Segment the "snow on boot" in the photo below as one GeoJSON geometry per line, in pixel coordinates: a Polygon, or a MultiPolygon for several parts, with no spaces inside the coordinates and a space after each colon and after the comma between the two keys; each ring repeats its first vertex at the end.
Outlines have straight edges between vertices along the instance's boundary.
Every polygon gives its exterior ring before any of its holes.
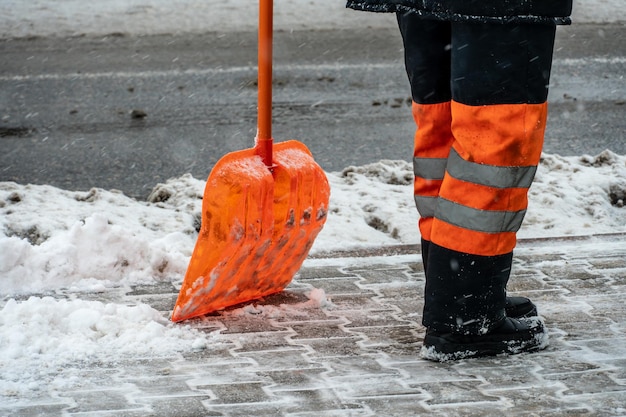
{"type": "Polygon", "coordinates": [[[508,354],[516,354],[541,350],[548,346],[548,335],[543,323],[539,317],[514,319],[506,317],[499,326],[482,335],[468,335],[453,333],[444,333],[431,330],[427,330],[421,354],[424,359],[440,362],[470,358],[508,354]]]}

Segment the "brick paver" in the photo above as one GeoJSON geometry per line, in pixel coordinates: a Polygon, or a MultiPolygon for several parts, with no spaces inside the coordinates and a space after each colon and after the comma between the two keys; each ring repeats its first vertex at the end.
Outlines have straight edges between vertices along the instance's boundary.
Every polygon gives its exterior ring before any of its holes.
{"type": "MultiPolygon", "coordinates": [[[[13,416],[61,415],[74,416],[421,416],[626,416],[626,311],[623,300],[626,295],[626,236],[618,235],[592,238],[522,241],[518,248],[509,290],[535,300],[550,329],[551,345],[546,351],[510,357],[485,358],[440,364],[421,360],[418,354],[424,329],[420,325],[424,281],[419,257],[410,255],[319,259],[309,260],[286,292],[265,299],[248,308],[231,310],[186,323],[211,335],[212,345],[203,351],[182,353],[166,358],[141,358],[113,363],[76,363],[71,370],[84,379],[80,389],[38,393],[36,397],[0,404],[0,415],[13,416]],[[306,292],[314,288],[323,289],[331,302],[323,308],[307,302],[306,292]]],[[[131,304],[143,301],[169,315],[177,292],[173,285],[160,283],[121,290],[119,294],[93,295],[131,304]]]]}

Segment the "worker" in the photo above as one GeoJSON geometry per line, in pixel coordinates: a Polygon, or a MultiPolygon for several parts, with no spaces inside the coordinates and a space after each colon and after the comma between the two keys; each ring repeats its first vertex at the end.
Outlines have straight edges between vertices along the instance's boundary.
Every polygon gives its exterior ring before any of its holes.
{"type": "Polygon", "coordinates": [[[419,226],[425,274],[424,308],[422,322],[426,330],[421,354],[424,358],[437,361],[537,351],[548,345],[547,331],[534,303],[527,298],[507,296],[506,287],[510,276],[517,233],[527,209],[527,196],[541,156],[547,117],[547,100],[556,26],[570,23],[571,0],[348,0],[347,7],[358,10],[396,13],[404,46],[405,64],[412,94],[412,114],[417,127],[414,139],[414,197],[420,217],[419,226]]]}

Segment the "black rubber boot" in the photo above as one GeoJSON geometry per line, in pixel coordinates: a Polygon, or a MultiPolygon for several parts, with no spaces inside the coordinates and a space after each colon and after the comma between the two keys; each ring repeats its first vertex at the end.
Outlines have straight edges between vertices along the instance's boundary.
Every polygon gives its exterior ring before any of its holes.
{"type": "MultiPolygon", "coordinates": [[[[532,317],[539,315],[535,304],[529,299],[525,297],[515,296],[506,296],[505,311],[507,317],[515,318],[532,317]]],[[[430,249],[431,242],[422,238],[421,241],[421,251],[423,264],[425,273],[427,270],[429,249],[430,249]]]]}
{"type": "Polygon", "coordinates": [[[509,278],[512,261],[512,253],[489,257],[458,252],[444,248],[431,242],[428,246],[424,312],[423,323],[427,328],[421,355],[426,359],[440,361],[503,354],[513,354],[538,350],[547,347],[547,335],[540,317],[522,317],[529,314],[536,315],[536,309],[533,303],[523,297],[508,297],[509,310],[520,316],[516,318],[508,317],[506,312],[507,302],[505,288],[509,278]]]}
{"type": "Polygon", "coordinates": [[[495,256],[482,256],[454,251],[440,246],[431,242],[428,248],[428,256],[425,287],[423,323],[425,327],[439,332],[478,335],[487,333],[494,327],[499,325],[506,316],[506,298],[505,287],[509,277],[512,260],[512,253],[495,256]]]}
{"type": "Polygon", "coordinates": [[[507,317],[516,318],[525,318],[537,316],[538,314],[536,306],[531,300],[525,297],[515,296],[507,296],[506,299],[505,309],[507,317]]]}
{"type": "Polygon", "coordinates": [[[516,354],[537,351],[545,348],[548,344],[548,336],[541,319],[537,317],[516,319],[506,317],[500,325],[484,335],[462,335],[449,332],[443,333],[427,329],[421,354],[424,359],[441,362],[470,358],[488,356],[493,356],[501,354],[516,354]]]}

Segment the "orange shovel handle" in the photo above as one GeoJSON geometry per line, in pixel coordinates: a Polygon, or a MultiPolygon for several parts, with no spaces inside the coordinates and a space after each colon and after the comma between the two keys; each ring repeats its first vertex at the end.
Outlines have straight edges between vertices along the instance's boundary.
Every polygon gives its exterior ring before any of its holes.
{"type": "Polygon", "coordinates": [[[273,0],[260,0],[259,7],[258,57],[258,127],[256,146],[257,152],[262,158],[265,165],[270,169],[273,165],[273,160],[272,151],[273,141],[271,128],[272,118],[272,55],[273,21],[273,0]]]}

